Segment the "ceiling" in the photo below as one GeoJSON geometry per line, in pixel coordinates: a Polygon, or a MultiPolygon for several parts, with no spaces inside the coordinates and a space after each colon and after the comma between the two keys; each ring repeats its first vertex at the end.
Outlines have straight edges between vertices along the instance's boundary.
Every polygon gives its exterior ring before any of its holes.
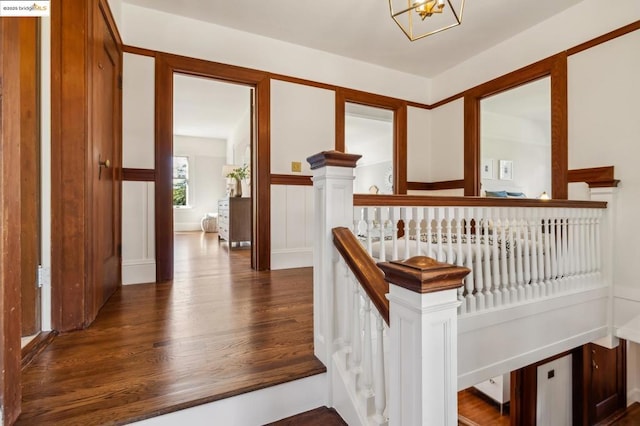
{"type": "Polygon", "coordinates": [[[127,3],[188,17],[360,60],[370,63],[426,77],[432,77],[461,62],[578,3],[583,0],[466,0],[462,25],[411,43],[389,16],[389,3],[385,0],[323,0],[319,2],[284,0],[249,0],[241,1],[219,0],[122,0],[127,3]]]}
{"type": "Polygon", "coordinates": [[[482,111],[488,111],[505,115],[509,115],[526,119],[535,120],[544,123],[548,128],[551,118],[551,98],[550,77],[546,77],[494,95],[481,100],[481,105],[482,111]]]}
{"type": "MultiPolygon", "coordinates": [[[[389,16],[389,6],[386,0],[322,0],[321,7],[310,2],[286,0],[259,1],[247,0],[243,2],[224,0],[123,0],[127,3],[188,17],[297,44],[426,77],[432,77],[463,61],[581,1],[577,0],[542,0],[534,1],[494,0],[466,0],[462,25],[411,43],[389,16]]],[[[245,86],[192,77],[176,77],[174,133],[183,135],[227,139],[249,107],[249,89],[245,86]]]]}

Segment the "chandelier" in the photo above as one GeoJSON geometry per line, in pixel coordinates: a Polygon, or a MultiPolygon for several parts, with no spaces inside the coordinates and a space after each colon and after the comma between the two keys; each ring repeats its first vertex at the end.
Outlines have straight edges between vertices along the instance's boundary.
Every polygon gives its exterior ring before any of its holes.
{"type": "Polygon", "coordinates": [[[414,41],[445,30],[461,24],[464,5],[465,0],[389,0],[390,13],[392,18],[410,40],[414,41]]]}

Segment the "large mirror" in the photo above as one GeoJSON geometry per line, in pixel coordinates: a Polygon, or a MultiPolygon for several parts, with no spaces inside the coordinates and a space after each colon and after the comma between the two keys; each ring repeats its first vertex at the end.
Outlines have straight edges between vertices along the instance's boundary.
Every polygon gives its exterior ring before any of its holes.
{"type": "Polygon", "coordinates": [[[550,77],[546,77],[482,99],[480,103],[480,163],[481,195],[497,197],[521,198],[545,198],[550,196],[552,191],[551,150],[551,92],[550,77]]]}
{"type": "Polygon", "coordinates": [[[394,190],[393,152],[394,146],[394,111],[387,109],[347,102],[345,106],[345,152],[362,155],[355,170],[354,193],[387,194],[392,194],[394,190]]]}

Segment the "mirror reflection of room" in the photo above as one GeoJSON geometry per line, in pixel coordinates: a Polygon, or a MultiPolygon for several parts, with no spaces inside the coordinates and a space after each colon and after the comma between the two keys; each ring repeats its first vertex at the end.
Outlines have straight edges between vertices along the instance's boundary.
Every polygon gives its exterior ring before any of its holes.
{"type": "Polygon", "coordinates": [[[354,193],[371,194],[393,194],[393,150],[394,114],[392,110],[347,102],[345,106],[345,150],[349,153],[362,155],[355,170],[354,193]]]}
{"type": "Polygon", "coordinates": [[[550,78],[546,77],[535,81],[494,95],[481,100],[481,123],[480,148],[481,158],[480,171],[482,196],[518,198],[548,198],[551,194],[551,121],[550,78]]]}

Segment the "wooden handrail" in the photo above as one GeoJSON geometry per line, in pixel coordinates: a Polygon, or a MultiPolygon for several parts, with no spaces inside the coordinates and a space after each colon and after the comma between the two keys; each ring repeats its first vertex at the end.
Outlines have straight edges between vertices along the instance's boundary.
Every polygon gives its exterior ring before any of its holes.
{"type": "Polygon", "coordinates": [[[361,285],[377,309],[388,326],[389,324],[389,302],[386,296],[389,290],[389,284],[385,281],[383,272],[377,267],[375,261],[369,255],[350,230],[344,227],[337,227],[332,230],[334,244],[344,259],[347,265],[361,285]]]}
{"type": "Polygon", "coordinates": [[[475,197],[433,196],[395,195],[374,195],[354,194],[353,201],[354,206],[362,207],[367,206],[375,207],[380,206],[393,206],[397,207],[414,206],[436,207],[447,206],[478,207],[527,207],[550,208],[593,208],[604,209],[608,206],[606,202],[567,200],[558,200],[554,199],[548,200],[521,198],[475,197]]]}

